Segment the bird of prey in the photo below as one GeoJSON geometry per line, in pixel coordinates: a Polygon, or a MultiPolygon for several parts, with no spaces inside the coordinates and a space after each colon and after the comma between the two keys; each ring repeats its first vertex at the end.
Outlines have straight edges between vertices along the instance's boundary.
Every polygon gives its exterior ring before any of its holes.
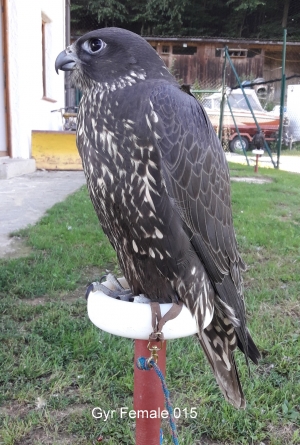
{"type": "Polygon", "coordinates": [[[259,354],[246,326],[246,322],[241,273],[245,267],[238,251],[232,219],[229,171],[221,145],[203,108],[193,96],[180,87],[157,53],[142,37],[123,29],[105,28],[87,33],[57,56],[56,70],[72,71],[72,81],[83,93],[78,112],[77,142],[91,199],[103,229],[115,250],[122,270],[134,295],[143,294],[153,301],[166,302],[182,301],[196,318],[199,330],[198,338],[225,398],[238,409],[246,406],[234,359],[234,350],[238,347],[256,364],[259,354]]]}
{"type": "Polygon", "coordinates": [[[265,143],[265,139],[264,135],[263,130],[260,129],[253,137],[252,140],[252,142],[256,149],[263,150],[264,148],[265,143]]]}

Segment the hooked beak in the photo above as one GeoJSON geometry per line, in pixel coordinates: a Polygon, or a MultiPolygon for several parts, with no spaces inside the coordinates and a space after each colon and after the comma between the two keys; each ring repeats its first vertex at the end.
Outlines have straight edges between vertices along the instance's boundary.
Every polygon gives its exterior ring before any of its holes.
{"type": "Polygon", "coordinates": [[[68,52],[68,54],[64,49],[57,57],[55,63],[55,69],[58,75],[58,70],[67,71],[72,71],[75,67],[77,59],[77,58],[72,52],[68,52]]]}

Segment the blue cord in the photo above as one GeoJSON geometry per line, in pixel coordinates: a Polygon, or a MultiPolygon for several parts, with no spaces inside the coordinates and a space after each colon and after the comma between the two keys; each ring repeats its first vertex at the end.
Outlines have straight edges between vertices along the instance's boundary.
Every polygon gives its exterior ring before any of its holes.
{"type": "Polygon", "coordinates": [[[160,445],[164,444],[163,443],[163,436],[164,438],[163,434],[163,431],[164,430],[160,429],[160,445]]]}
{"type": "MultiPolygon", "coordinates": [[[[164,394],[165,398],[165,405],[167,410],[169,414],[169,420],[171,431],[172,439],[174,445],[179,445],[178,438],[175,421],[173,413],[173,409],[171,405],[169,392],[166,386],[165,379],[163,374],[153,359],[147,359],[144,357],[139,357],[136,364],[139,370],[150,370],[153,368],[161,381],[164,394]]],[[[160,439],[160,444],[162,444],[163,438],[161,430],[160,439]]]]}

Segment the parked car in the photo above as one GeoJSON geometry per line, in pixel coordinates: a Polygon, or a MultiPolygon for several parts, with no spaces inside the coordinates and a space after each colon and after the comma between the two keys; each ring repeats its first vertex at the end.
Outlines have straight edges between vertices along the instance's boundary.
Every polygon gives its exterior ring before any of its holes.
{"type": "MultiPolygon", "coordinates": [[[[245,150],[249,149],[253,137],[257,132],[257,128],[250,110],[241,89],[230,90],[227,95],[242,141],[245,150]]],[[[279,120],[279,114],[275,112],[268,112],[263,109],[257,96],[255,90],[246,88],[245,92],[260,127],[263,130],[265,138],[268,142],[276,141],[278,136],[279,120]]],[[[240,140],[229,108],[226,101],[224,109],[223,128],[223,140],[229,140],[229,147],[232,152],[240,151],[242,149],[240,140]]],[[[218,132],[220,115],[221,91],[210,95],[205,98],[202,103],[216,131],[218,132]]]]}

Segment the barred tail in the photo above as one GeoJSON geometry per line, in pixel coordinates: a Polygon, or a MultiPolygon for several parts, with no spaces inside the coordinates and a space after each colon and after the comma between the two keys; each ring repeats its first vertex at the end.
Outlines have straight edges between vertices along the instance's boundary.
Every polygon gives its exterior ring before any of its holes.
{"type": "Polygon", "coordinates": [[[212,321],[208,327],[198,334],[198,338],[208,360],[214,374],[217,382],[226,400],[237,408],[245,408],[246,403],[240,382],[235,362],[233,353],[237,346],[237,338],[234,327],[231,321],[216,310],[213,317],[212,321]]]}

